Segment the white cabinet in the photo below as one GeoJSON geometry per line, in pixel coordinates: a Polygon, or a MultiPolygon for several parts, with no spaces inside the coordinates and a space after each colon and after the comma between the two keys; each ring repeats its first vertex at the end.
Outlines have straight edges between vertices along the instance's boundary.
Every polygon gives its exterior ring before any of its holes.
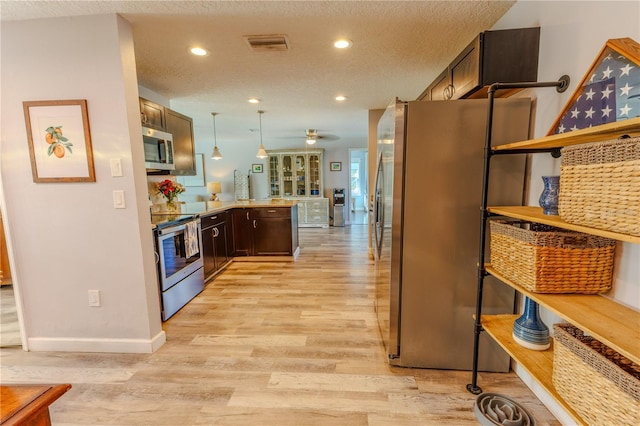
{"type": "Polygon", "coordinates": [[[329,200],[323,197],[322,166],[323,156],[323,149],[291,149],[289,150],[268,150],[269,157],[268,162],[268,172],[269,194],[270,198],[286,198],[298,201],[298,227],[329,227],[329,200]]]}
{"type": "Polygon", "coordinates": [[[323,149],[317,149],[309,150],[307,149],[299,150],[269,150],[268,169],[269,196],[273,198],[296,197],[322,197],[323,192],[322,175],[322,163],[323,149]]]}
{"type": "Polygon", "coordinates": [[[329,198],[305,198],[303,199],[295,199],[298,203],[298,227],[321,227],[325,228],[329,226],[329,198]]]}

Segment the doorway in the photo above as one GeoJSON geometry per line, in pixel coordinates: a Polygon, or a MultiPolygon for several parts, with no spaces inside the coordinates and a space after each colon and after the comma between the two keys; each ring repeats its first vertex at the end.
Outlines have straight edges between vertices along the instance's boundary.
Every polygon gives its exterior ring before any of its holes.
{"type": "Polygon", "coordinates": [[[13,283],[8,255],[8,247],[6,243],[4,228],[4,223],[2,219],[2,215],[0,212],[0,347],[19,346],[21,345],[20,329],[13,283]]]}
{"type": "Polygon", "coordinates": [[[349,206],[352,225],[367,225],[369,220],[367,187],[368,183],[368,149],[349,149],[349,163],[350,183],[348,204],[349,206]]]}

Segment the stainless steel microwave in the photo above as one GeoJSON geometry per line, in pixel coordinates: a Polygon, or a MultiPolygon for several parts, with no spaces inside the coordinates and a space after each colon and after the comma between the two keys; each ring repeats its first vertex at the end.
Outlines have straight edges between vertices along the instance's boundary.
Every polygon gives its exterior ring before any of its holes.
{"type": "Polygon", "coordinates": [[[143,140],[144,144],[145,166],[149,170],[175,170],[173,144],[172,134],[165,132],[145,127],[142,127],[143,140]]]}

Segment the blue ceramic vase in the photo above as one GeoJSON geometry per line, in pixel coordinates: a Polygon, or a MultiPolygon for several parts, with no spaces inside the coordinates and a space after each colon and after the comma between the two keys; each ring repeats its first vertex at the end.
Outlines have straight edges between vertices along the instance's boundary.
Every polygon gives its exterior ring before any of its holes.
{"type": "Polygon", "coordinates": [[[550,347],[549,331],[548,327],[541,320],[539,314],[539,305],[526,296],[525,301],[524,311],[522,315],[514,321],[512,336],[517,343],[527,348],[535,350],[544,350],[550,347]]]}
{"type": "Polygon", "coordinates": [[[560,185],[560,176],[542,176],[544,188],[539,200],[539,204],[542,208],[545,215],[558,215],[558,201],[560,185]]]}

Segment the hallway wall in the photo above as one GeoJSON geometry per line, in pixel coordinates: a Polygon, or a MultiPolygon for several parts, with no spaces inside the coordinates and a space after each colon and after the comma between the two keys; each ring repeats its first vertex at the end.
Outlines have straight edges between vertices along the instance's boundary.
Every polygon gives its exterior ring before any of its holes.
{"type": "Polygon", "coordinates": [[[162,330],[147,196],[146,177],[140,131],[137,82],[131,25],[113,13],[109,15],[3,22],[0,30],[2,55],[1,144],[2,211],[11,245],[14,284],[22,311],[24,329],[29,350],[131,352],[151,352],[164,343],[165,336],[162,330]],[[97,182],[33,183],[22,102],[26,101],[86,99],[97,182]],[[88,292],[91,288],[101,292],[102,307],[88,307],[88,292]],[[126,209],[114,209],[112,190],[124,190],[126,209]],[[121,158],[124,177],[112,177],[110,171],[111,158],[121,158]]]}

